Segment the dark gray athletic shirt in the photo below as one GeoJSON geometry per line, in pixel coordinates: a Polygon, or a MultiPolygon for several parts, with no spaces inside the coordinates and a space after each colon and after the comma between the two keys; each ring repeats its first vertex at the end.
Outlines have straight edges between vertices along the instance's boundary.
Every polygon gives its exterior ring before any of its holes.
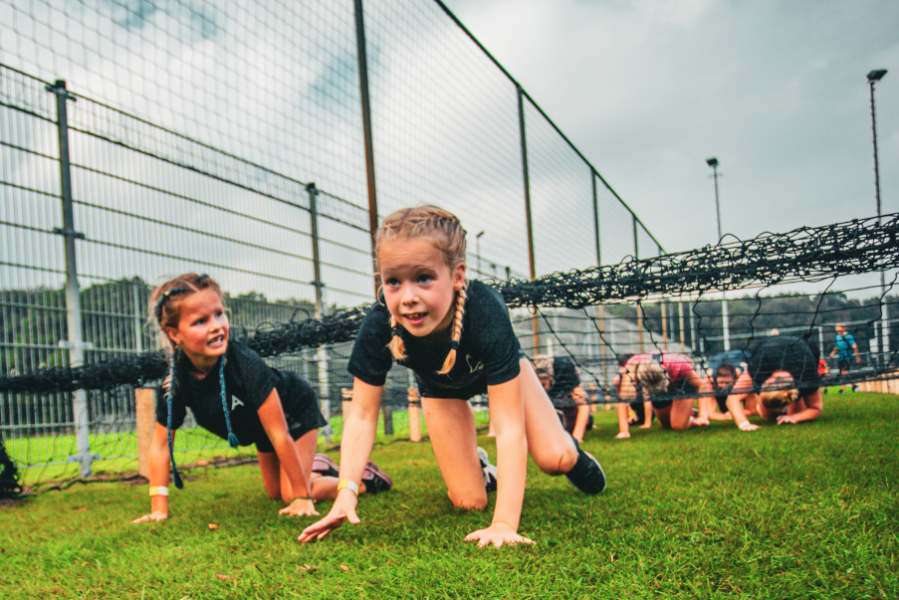
{"type": "MultiPolygon", "coordinates": [[[[454,368],[446,376],[438,374],[450,349],[451,327],[420,339],[399,328],[405,346],[407,359],[399,363],[415,372],[423,396],[430,397],[467,399],[477,394],[487,393],[486,386],[504,383],[518,376],[520,371],[519,358],[521,354],[520,346],[512,328],[509,312],[502,297],[497,291],[478,281],[469,281],[460,343],[454,368]]],[[[391,338],[390,315],[382,299],[368,311],[356,339],[348,366],[349,373],[370,385],[383,386],[394,359],[387,346],[391,338]]]]}
{"type": "Polygon", "coordinates": [[[765,339],[753,352],[748,363],[748,371],[756,390],[761,389],[762,384],[776,371],[782,370],[791,374],[799,389],[800,396],[805,397],[815,392],[819,388],[818,359],[814,354],[806,341],[800,338],[791,336],[775,336],[765,339]]]}
{"type": "MultiPolygon", "coordinates": [[[[302,433],[325,425],[315,394],[309,385],[295,374],[278,370],[267,365],[259,355],[241,342],[229,340],[226,355],[225,375],[226,399],[233,431],[242,446],[257,444],[257,449],[263,452],[273,452],[272,446],[256,413],[273,389],[277,389],[289,430],[295,439],[302,433]]],[[[186,407],[190,408],[198,424],[222,439],[227,439],[227,430],[221,397],[219,377],[221,359],[205,378],[199,380],[190,375],[191,363],[182,352],[177,368],[178,382],[173,400],[173,429],[181,428],[186,414],[186,407]]],[[[165,426],[167,419],[167,406],[164,395],[160,394],[157,404],[156,417],[158,423],[165,426]]]]}

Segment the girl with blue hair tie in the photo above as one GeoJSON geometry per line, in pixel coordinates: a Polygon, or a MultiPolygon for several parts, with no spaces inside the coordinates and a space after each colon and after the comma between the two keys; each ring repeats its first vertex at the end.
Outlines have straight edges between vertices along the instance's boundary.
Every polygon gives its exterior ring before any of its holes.
{"type": "MultiPolygon", "coordinates": [[[[175,433],[183,423],[188,406],[199,425],[229,442],[233,446],[256,444],[264,488],[270,497],[282,499],[287,505],[279,513],[293,516],[318,515],[313,502],[336,497],[338,467],[324,454],[315,454],[318,428],[326,424],[311,386],[295,374],[271,368],[250,347],[229,338],[230,326],[219,285],[209,276],[187,273],[160,285],[151,296],[151,318],[159,328],[163,340],[169,367],[164,401],[157,402],[156,423],[149,454],[151,512],[137,519],[133,523],[168,519],[169,460],[176,489],[183,488],[173,454],[175,433]]],[[[391,488],[393,482],[371,462],[365,468],[362,489],[373,493],[391,488]]]]}

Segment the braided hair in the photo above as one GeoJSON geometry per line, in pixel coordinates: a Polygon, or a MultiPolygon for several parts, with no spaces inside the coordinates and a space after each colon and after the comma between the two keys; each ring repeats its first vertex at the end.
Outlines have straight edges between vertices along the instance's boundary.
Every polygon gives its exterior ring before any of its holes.
{"type": "MultiPolygon", "coordinates": [[[[182,350],[176,346],[166,331],[167,328],[177,328],[180,317],[180,306],[184,299],[190,295],[205,289],[211,289],[223,300],[223,294],[219,285],[210,276],[193,273],[186,273],[168,281],[157,287],[150,296],[150,320],[158,327],[161,343],[164,349],[168,365],[169,385],[164,396],[167,408],[167,439],[174,483],[177,489],[183,489],[183,482],[178,472],[174,455],[172,427],[173,421],[173,399],[179,384],[180,374],[176,371],[181,360],[182,350]]],[[[239,444],[239,440],[232,431],[226,397],[224,373],[226,358],[222,357],[219,372],[221,396],[228,434],[229,445],[235,449],[239,444]]]]}
{"type": "MultiPolygon", "coordinates": [[[[418,239],[425,239],[441,251],[446,265],[452,270],[458,265],[465,263],[466,251],[466,233],[457,217],[451,213],[435,206],[430,205],[398,210],[386,217],[376,235],[375,244],[376,254],[385,243],[396,241],[406,241],[418,239]]],[[[445,375],[451,371],[455,363],[461,338],[467,284],[463,283],[463,287],[455,292],[450,349],[439,374],[445,375]]],[[[405,347],[401,334],[401,328],[395,316],[391,315],[390,323],[392,336],[388,346],[394,359],[401,361],[406,359],[405,347]]]]}

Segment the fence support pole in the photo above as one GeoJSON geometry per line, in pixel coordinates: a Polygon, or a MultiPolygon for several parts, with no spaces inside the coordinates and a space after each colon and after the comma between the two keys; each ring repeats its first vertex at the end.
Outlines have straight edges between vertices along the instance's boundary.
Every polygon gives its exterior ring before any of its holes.
{"type": "MultiPolygon", "coordinates": [[[[75,231],[67,118],[67,100],[75,101],[75,97],[67,93],[65,80],[56,80],[55,84],[46,86],[46,90],[56,95],[62,206],[63,212],[63,228],[55,228],[53,232],[64,237],[66,272],[66,294],[68,340],[59,344],[69,349],[69,364],[72,369],[84,365],[84,348],[79,284],[77,277],[77,267],[75,239],[84,239],[84,235],[75,231]]],[[[86,391],[78,390],[73,393],[73,413],[77,450],[77,454],[68,457],[68,462],[76,462],[80,464],[80,475],[84,478],[91,476],[91,462],[100,457],[90,454],[89,437],[89,412],[86,391]]]]}
{"type": "Polygon", "coordinates": [[[678,314],[679,332],[681,348],[681,353],[685,353],[685,340],[684,323],[683,306],[683,302],[679,300],[678,305],[678,314]]]}
{"type": "Polygon", "coordinates": [[[143,477],[149,479],[149,452],[155,426],[156,388],[137,388],[135,392],[135,408],[138,450],[138,474],[143,477]]]}
{"type": "Polygon", "coordinates": [[[375,299],[380,288],[380,278],[376,268],[375,238],[379,225],[374,160],[373,140],[367,62],[367,56],[364,21],[363,0],[354,0],[354,10],[355,16],[358,66],[360,81],[360,90],[366,166],[367,186],[369,205],[369,221],[372,255],[372,265],[374,276],[375,299]]]}
{"type": "MultiPolygon", "coordinates": [[[[516,84],[517,94],[522,163],[527,233],[529,268],[530,281],[536,280],[536,273],[532,215],[530,193],[525,121],[524,104],[524,94],[522,88],[516,84]]],[[[534,353],[539,353],[539,332],[537,315],[535,306],[532,310],[532,321],[534,353]]]]}
{"type": "Polygon", "coordinates": [[[722,292],[722,329],[724,349],[726,351],[730,351],[729,324],[728,306],[726,298],[725,292],[722,292]]]}
{"type": "Polygon", "coordinates": [[[662,299],[661,304],[661,319],[662,323],[663,345],[663,350],[667,351],[668,347],[668,340],[669,334],[667,318],[666,309],[666,303],[664,299],[662,299]]]}
{"type": "Polygon", "coordinates": [[[600,236],[600,226],[598,200],[597,195],[596,175],[591,169],[592,192],[594,215],[595,236],[597,264],[597,268],[602,266],[600,236]]]}
{"type": "Polygon", "coordinates": [[[697,334],[695,321],[694,317],[694,313],[695,303],[691,302],[691,306],[689,312],[689,320],[691,335],[691,349],[693,353],[697,355],[701,355],[701,348],[697,342],[698,338],[697,334]]]}
{"type": "MultiPolygon", "coordinates": [[[[306,188],[309,198],[314,280],[312,284],[315,289],[315,299],[314,310],[316,319],[321,319],[325,312],[323,296],[324,284],[321,272],[317,210],[317,198],[318,192],[314,182],[307,184],[306,188]]],[[[330,424],[331,416],[329,369],[329,356],[328,351],[323,345],[317,349],[316,358],[318,371],[319,393],[321,408],[328,423],[323,432],[326,442],[330,442],[333,431],[330,424]]]]}
{"type": "Polygon", "coordinates": [[[635,258],[639,259],[639,245],[638,238],[637,221],[636,217],[632,212],[632,221],[634,244],[634,254],[635,258]]]}

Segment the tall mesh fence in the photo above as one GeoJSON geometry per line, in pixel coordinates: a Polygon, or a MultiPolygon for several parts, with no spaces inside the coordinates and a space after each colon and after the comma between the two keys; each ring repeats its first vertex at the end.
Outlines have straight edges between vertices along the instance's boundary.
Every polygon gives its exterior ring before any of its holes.
{"type": "MultiPolygon", "coordinates": [[[[517,83],[438,1],[382,0],[290,3],[273,1],[80,3],[34,0],[0,3],[0,299],[2,371],[8,378],[36,370],[136,356],[159,347],[145,324],[148,290],[163,277],[191,270],[211,273],[227,288],[235,330],[249,332],[373,299],[367,158],[372,163],[380,216],[402,206],[433,202],[458,214],[472,235],[468,259],[472,276],[500,281],[596,264],[596,246],[604,248],[603,263],[615,262],[635,248],[634,215],[517,83]],[[77,341],[68,321],[76,297],[83,334],[77,341]],[[60,147],[59,97],[64,98],[67,149],[60,147]],[[68,267],[76,274],[81,293],[67,296],[68,267]],[[365,126],[370,119],[374,152],[366,155],[365,126]],[[370,94],[370,112],[362,110],[364,91],[370,94]],[[552,242],[559,235],[569,241],[567,250],[552,242]],[[75,250],[70,264],[66,257],[67,239],[75,250]]],[[[39,480],[72,473],[89,453],[108,461],[135,455],[133,388],[123,387],[75,394],[2,394],[0,427],[12,457],[25,467],[43,466],[39,480]]],[[[337,343],[322,355],[311,349],[270,361],[310,379],[338,421],[348,347],[337,343]]],[[[221,443],[200,431],[179,439],[180,449],[215,447],[221,443]]],[[[541,341],[528,333],[537,321],[524,309],[519,330],[531,349],[541,341]]],[[[398,402],[405,397],[409,375],[399,370],[391,376],[398,402]]]]}

